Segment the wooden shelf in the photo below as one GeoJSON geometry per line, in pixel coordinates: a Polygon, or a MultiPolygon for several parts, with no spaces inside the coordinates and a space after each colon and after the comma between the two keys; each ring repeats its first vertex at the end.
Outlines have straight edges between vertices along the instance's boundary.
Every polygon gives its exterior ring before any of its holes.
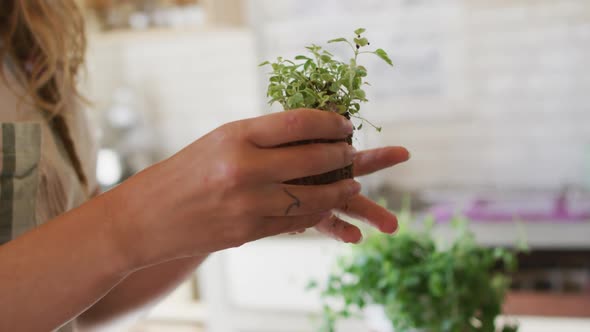
{"type": "Polygon", "coordinates": [[[214,33],[231,33],[240,32],[242,33],[248,31],[246,28],[228,27],[218,27],[206,25],[196,27],[162,28],[153,28],[142,30],[122,29],[103,32],[97,32],[90,34],[89,39],[94,42],[129,42],[127,41],[137,42],[155,40],[166,40],[172,36],[178,37],[183,36],[189,36],[214,33]]]}
{"type": "Polygon", "coordinates": [[[582,294],[578,295],[524,292],[511,292],[507,297],[504,307],[504,313],[510,315],[539,316],[557,317],[590,318],[590,294],[582,294]]]}

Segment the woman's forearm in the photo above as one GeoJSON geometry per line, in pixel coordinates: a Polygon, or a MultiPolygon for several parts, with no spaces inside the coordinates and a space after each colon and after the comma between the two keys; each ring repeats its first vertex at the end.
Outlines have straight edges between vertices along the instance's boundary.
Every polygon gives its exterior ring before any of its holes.
{"type": "Polygon", "coordinates": [[[99,329],[129,314],[140,311],[154,304],[177,287],[181,283],[205,260],[207,256],[194,257],[179,259],[163,263],[135,271],[127,277],[98,302],[80,316],[77,321],[80,328],[93,330],[95,328],[99,329]]]}
{"type": "Polygon", "coordinates": [[[301,109],[235,122],[222,126],[188,146],[172,157],[141,172],[113,190],[0,247],[0,331],[50,331],[87,310],[130,274],[142,268],[239,246],[258,239],[283,233],[288,233],[315,226],[335,209],[343,206],[360,192],[360,184],[350,179],[323,186],[307,186],[285,185],[285,181],[345,167],[352,163],[355,153],[346,143],[304,145],[296,147],[281,147],[286,143],[320,138],[341,140],[352,133],[353,125],[340,115],[330,112],[301,109]]]}
{"type": "Polygon", "coordinates": [[[112,219],[110,212],[113,207],[107,193],[27,233],[0,247],[0,316],[0,331],[47,331],[52,330],[73,319],[92,305],[128,275],[132,269],[114,235],[114,225],[117,221],[112,219]]]}

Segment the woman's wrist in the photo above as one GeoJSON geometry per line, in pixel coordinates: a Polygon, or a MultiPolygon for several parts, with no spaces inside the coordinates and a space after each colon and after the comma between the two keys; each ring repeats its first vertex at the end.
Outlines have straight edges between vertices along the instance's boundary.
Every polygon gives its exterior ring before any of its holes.
{"type": "MultiPolygon", "coordinates": [[[[159,212],[165,205],[164,201],[167,196],[160,193],[159,184],[162,184],[160,174],[165,163],[158,163],[132,177],[117,187],[97,198],[102,199],[103,209],[109,224],[111,244],[119,261],[124,270],[132,271],[175,258],[166,256],[165,249],[157,242],[158,238],[166,238],[166,234],[162,234],[156,239],[153,235],[156,231],[149,226],[163,222],[164,216],[159,212]]],[[[166,218],[172,219],[171,214],[175,209],[166,209],[171,211],[166,218]]]]}
{"type": "Polygon", "coordinates": [[[102,225],[101,231],[104,233],[104,244],[109,253],[112,258],[110,262],[115,273],[124,275],[128,274],[141,267],[141,264],[137,258],[136,250],[129,228],[128,222],[129,218],[127,216],[129,212],[126,207],[125,200],[122,200],[121,192],[121,188],[118,187],[98,196],[89,203],[92,204],[98,204],[97,209],[102,215],[99,221],[102,225]]]}

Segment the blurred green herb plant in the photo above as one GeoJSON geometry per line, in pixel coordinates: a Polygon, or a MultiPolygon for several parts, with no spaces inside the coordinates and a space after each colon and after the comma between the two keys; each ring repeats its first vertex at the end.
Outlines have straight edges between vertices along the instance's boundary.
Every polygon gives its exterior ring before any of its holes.
{"type": "MultiPolygon", "coordinates": [[[[466,220],[458,217],[453,223],[457,236],[451,244],[444,247],[436,242],[432,234],[433,221],[428,222],[424,230],[418,230],[409,227],[410,213],[401,213],[400,218],[400,231],[394,236],[374,233],[362,244],[353,248],[351,254],[339,258],[336,272],[331,273],[321,293],[325,305],[321,332],[334,332],[336,320],[349,317],[370,304],[382,306],[396,331],[459,332],[517,332],[518,326],[496,326],[496,318],[500,315],[505,295],[510,283],[509,274],[517,269],[516,252],[508,249],[483,247],[477,244],[466,220]],[[333,305],[338,301],[343,302],[343,306],[333,305]]],[[[318,285],[314,280],[309,287],[317,289],[318,285]]]]}
{"type": "Polygon", "coordinates": [[[361,103],[367,102],[366,93],[363,87],[370,84],[366,81],[367,69],[358,63],[359,56],[366,54],[374,54],[393,67],[392,61],[383,49],[367,50],[370,45],[369,41],[364,35],[366,29],[360,28],[354,31],[355,37],[350,40],[346,38],[331,39],[328,43],[344,43],[351,47],[352,57],[346,62],[336,59],[332,53],[315,44],[306,47],[310,55],[296,55],[293,61],[279,56],[276,62],[265,61],[260,66],[271,66],[271,70],[267,92],[270,104],[277,102],[281,104],[285,110],[301,108],[310,108],[336,112],[348,118],[352,117],[362,120],[356,129],[361,129],[364,123],[368,123],[381,132],[381,127],[376,127],[358,114],[361,108],[361,103]]]}

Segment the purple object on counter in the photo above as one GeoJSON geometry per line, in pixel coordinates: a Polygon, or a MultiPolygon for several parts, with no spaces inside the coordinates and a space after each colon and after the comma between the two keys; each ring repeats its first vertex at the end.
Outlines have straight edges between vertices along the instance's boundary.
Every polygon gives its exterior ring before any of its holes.
{"type": "Polygon", "coordinates": [[[452,219],[457,214],[464,216],[474,221],[499,222],[510,222],[514,221],[535,222],[585,222],[590,221],[590,202],[586,202],[582,207],[577,206],[573,208],[569,205],[566,195],[562,194],[553,201],[548,200],[544,202],[517,201],[496,202],[479,198],[463,208],[457,206],[452,204],[438,204],[432,207],[429,211],[438,222],[446,222],[452,219]]]}

